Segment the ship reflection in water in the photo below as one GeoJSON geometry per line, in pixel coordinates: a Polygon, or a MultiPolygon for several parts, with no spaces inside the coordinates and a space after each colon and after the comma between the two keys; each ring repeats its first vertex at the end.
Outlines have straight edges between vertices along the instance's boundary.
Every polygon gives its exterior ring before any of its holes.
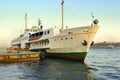
{"type": "Polygon", "coordinates": [[[40,61],[32,62],[26,62],[10,64],[6,64],[0,63],[0,80],[112,80],[120,80],[120,59],[120,49],[90,49],[90,52],[89,52],[85,61],[85,63],[75,62],[77,61],[72,61],[61,59],[48,59],[40,61]]]}
{"type": "Polygon", "coordinates": [[[0,76],[2,80],[22,80],[20,79],[25,80],[77,80],[81,79],[83,80],[94,79],[94,77],[93,77],[91,72],[89,71],[89,67],[83,63],[76,62],[72,61],[61,60],[60,58],[60,60],[56,59],[46,59],[46,60],[38,62],[27,62],[15,64],[1,64],[0,69],[0,76]]]}

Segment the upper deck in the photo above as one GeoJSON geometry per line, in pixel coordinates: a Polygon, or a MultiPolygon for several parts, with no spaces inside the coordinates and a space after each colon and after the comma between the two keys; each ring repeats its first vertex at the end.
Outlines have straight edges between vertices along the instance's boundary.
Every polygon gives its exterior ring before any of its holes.
{"type": "Polygon", "coordinates": [[[43,39],[47,39],[51,37],[57,36],[59,34],[59,30],[55,28],[50,28],[48,29],[42,30],[38,32],[31,34],[30,35],[29,41],[32,42],[38,41],[43,39]]]}

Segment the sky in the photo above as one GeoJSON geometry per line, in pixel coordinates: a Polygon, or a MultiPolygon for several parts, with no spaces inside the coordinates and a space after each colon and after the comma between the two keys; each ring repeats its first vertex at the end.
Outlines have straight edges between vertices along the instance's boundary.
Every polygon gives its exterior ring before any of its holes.
{"type": "MultiPolygon", "coordinates": [[[[56,26],[59,28],[61,27],[61,0],[1,0],[0,3],[0,46],[10,46],[10,44],[11,40],[15,38],[21,34],[25,28],[25,22],[24,17],[26,12],[28,16],[28,28],[30,28],[33,26],[37,25],[38,19],[39,17],[41,21],[44,28],[48,28],[56,26]]],[[[94,38],[95,43],[100,42],[106,41],[111,42],[120,42],[120,4],[119,6],[120,0],[65,0],[64,7],[65,25],[69,27],[70,28],[76,27],[85,26],[91,25],[92,21],[92,17],[91,13],[93,12],[94,17],[99,20],[99,24],[100,28],[97,34],[96,35],[95,40],[94,38]]]]}

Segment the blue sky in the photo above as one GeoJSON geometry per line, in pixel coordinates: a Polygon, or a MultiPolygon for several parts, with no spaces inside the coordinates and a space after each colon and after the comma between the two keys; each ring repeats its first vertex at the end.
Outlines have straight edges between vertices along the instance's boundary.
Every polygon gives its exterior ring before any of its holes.
{"type": "MultiPolygon", "coordinates": [[[[59,28],[60,28],[61,24],[61,0],[1,0],[0,3],[0,26],[1,30],[0,32],[1,36],[0,41],[0,46],[10,46],[10,42],[12,39],[17,37],[24,29],[24,16],[26,12],[28,15],[28,28],[30,28],[35,25],[37,25],[37,20],[39,17],[42,21],[43,26],[44,24],[44,28],[48,28],[56,26],[59,28]]],[[[99,19],[99,22],[100,28],[94,40],[95,42],[110,41],[116,42],[120,42],[120,35],[119,37],[120,31],[119,32],[120,28],[120,4],[119,6],[120,0],[65,0],[65,25],[69,26],[70,28],[73,27],[79,26],[90,25],[91,23],[91,12],[93,12],[95,17],[95,18],[99,19]]]]}

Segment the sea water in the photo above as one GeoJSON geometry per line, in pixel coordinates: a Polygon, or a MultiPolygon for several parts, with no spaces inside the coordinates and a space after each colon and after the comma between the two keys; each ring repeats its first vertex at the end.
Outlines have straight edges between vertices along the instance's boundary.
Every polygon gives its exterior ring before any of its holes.
{"type": "Polygon", "coordinates": [[[4,63],[0,63],[0,80],[120,80],[120,49],[90,49],[89,53],[88,53],[84,63],[73,61],[66,60],[62,59],[47,59],[40,61],[23,62],[19,63],[9,64],[4,63]]]}

